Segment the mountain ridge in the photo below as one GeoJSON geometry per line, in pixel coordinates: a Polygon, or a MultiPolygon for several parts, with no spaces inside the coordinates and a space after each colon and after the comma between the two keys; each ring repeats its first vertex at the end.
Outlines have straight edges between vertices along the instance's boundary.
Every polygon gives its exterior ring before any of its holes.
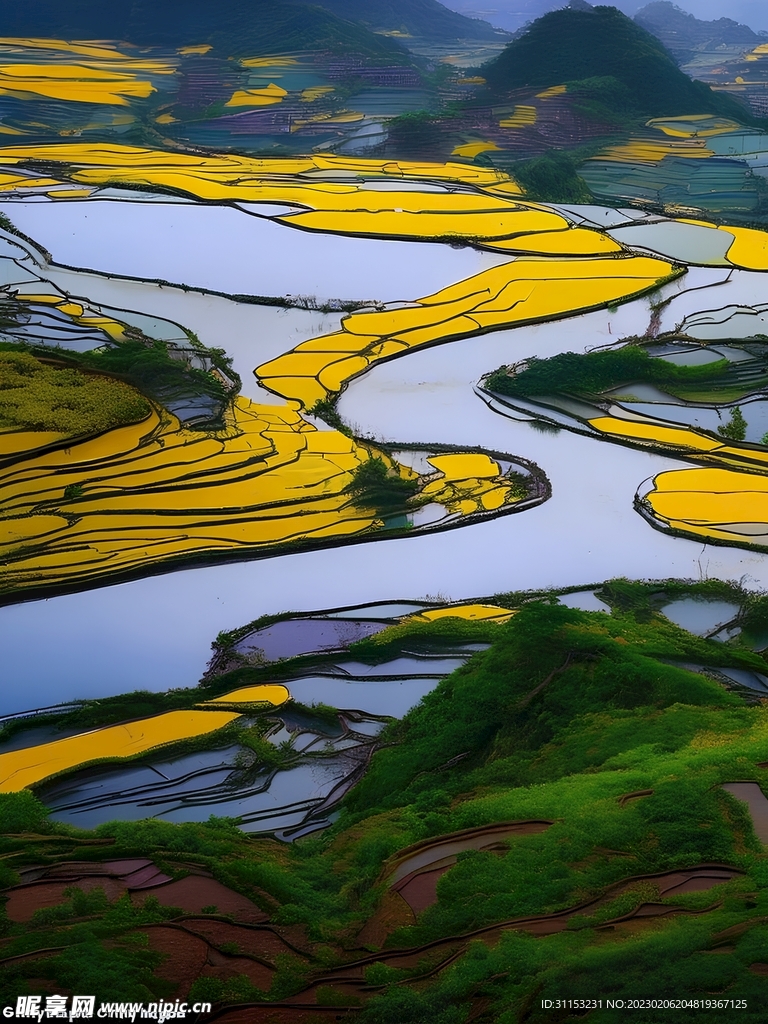
{"type": "Polygon", "coordinates": [[[344,20],[359,22],[375,32],[386,31],[401,31],[409,35],[445,40],[461,38],[490,40],[502,37],[506,34],[480,18],[467,17],[452,10],[435,0],[313,0],[321,6],[344,20]]]}
{"type": "Polygon", "coordinates": [[[407,53],[398,40],[381,32],[410,26],[402,20],[406,16],[421,35],[429,36],[430,26],[436,39],[459,38],[463,31],[473,38],[498,38],[499,33],[489,25],[448,10],[435,0],[309,0],[220,0],[215,4],[208,0],[132,0],[126,5],[107,5],[101,0],[74,0],[64,5],[58,0],[28,0],[23,4],[7,7],[0,12],[0,37],[54,37],[68,39],[110,39],[141,46],[180,46],[210,43],[223,55],[273,53],[306,50],[327,50],[354,53],[398,63],[408,60],[407,53]]]}
{"type": "MultiPolygon", "coordinates": [[[[545,89],[557,85],[582,82],[615,82],[616,98],[624,111],[630,106],[638,113],[648,117],[703,113],[719,113],[744,119],[749,114],[729,97],[715,93],[705,84],[691,79],[680,70],[671,55],[654,35],[613,7],[595,7],[590,10],[566,8],[551,12],[538,19],[508,45],[497,58],[485,65],[482,72],[491,88],[498,94],[525,87],[545,89]]],[[[611,88],[600,89],[604,101],[611,102],[611,88]]]]}
{"type": "Polygon", "coordinates": [[[748,26],[724,17],[716,20],[708,21],[702,20],[688,13],[667,0],[654,0],[636,13],[634,21],[656,37],[679,62],[684,62],[696,49],[713,50],[722,45],[742,44],[746,47],[755,47],[766,38],[755,32],[748,26]]]}

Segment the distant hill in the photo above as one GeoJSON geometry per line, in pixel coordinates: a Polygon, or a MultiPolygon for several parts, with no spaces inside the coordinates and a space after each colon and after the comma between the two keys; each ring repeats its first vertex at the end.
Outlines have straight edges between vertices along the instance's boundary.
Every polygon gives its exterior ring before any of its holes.
{"type": "Polygon", "coordinates": [[[419,37],[446,41],[459,38],[485,40],[498,39],[501,33],[487,22],[476,18],[466,17],[449,9],[435,0],[314,0],[339,18],[360,23],[375,31],[396,31],[419,37]]]}
{"type": "Polygon", "coordinates": [[[407,53],[396,40],[374,33],[362,24],[342,19],[324,7],[286,0],[135,0],[113,3],[102,0],[24,0],[23,4],[0,4],[0,36],[51,37],[69,39],[113,39],[140,45],[182,46],[210,42],[221,55],[266,54],[304,50],[355,53],[386,63],[405,63],[408,59],[407,53]]]}
{"type": "Polygon", "coordinates": [[[748,49],[766,41],[749,27],[727,18],[710,21],[701,20],[679,8],[667,0],[658,0],[642,8],[635,16],[635,22],[659,39],[679,63],[685,63],[696,50],[713,50],[722,45],[742,45],[748,49]]]}
{"type": "Polygon", "coordinates": [[[524,87],[545,88],[555,85],[601,79],[601,101],[610,107],[612,90],[605,85],[610,79],[616,83],[617,109],[651,117],[698,113],[718,113],[747,119],[748,112],[729,97],[712,92],[706,84],[693,81],[684,74],[658,40],[641,26],[613,7],[596,7],[590,10],[563,9],[544,15],[508,45],[502,53],[483,68],[483,74],[493,91],[503,93],[524,87]]]}

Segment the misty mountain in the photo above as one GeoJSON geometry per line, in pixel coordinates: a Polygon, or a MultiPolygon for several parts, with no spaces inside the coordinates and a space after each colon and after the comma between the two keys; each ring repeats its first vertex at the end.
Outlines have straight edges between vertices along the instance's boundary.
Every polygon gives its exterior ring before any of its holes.
{"type": "Polygon", "coordinates": [[[745,116],[745,111],[729,97],[715,93],[705,84],[693,81],[681,71],[659,41],[643,27],[612,7],[597,7],[587,10],[563,9],[546,14],[510,43],[498,57],[484,66],[483,73],[492,90],[502,93],[525,87],[544,88],[556,85],[588,81],[597,89],[605,106],[615,103],[616,109],[648,116],[657,116],[699,113],[726,113],[732,116],[745,116]]]}
{"type": "Polygon", "coordinates": [[[659,39],[679,63],[685,63],[696,50],[714,50],[723,45],[743,45],[745,49],[752,48],[765,40],[747,26],[725,17],[712,21],[705,21],[685,12],[667,0],[658,0],[642,8],[635,17],[636,22],[659,39]]]}
{"type": "Polygon", "coordinates": [[[435,0],[315,0],[323,7],[338,17],[350,21],[358,22],[374,31],[403,32],[408,35],[438,40],[465,39],[499,39],[500,32],[487,22],[476,18],[466,17],[449,9],[435,0]]]}

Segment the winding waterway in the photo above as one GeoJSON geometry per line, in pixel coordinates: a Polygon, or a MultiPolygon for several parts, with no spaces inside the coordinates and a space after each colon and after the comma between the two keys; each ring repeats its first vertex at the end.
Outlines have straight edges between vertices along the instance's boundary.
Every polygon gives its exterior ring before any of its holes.
{"type": "MultiPolygon", "coordinates": [[[[203,672],[216,634],[268,613],[427,597],[455,600],[519,589],[580,586],[613,577],[649,578],[710,576],[768,587],[768,556],[666,536],[652,529],[632,508],[640,482],[681,462],[562,431],[550,434],[492,412],[472,390],[480,376],[504,362],[569,350],[582,351],[646,329],[651,312],[646,298],[619,308],[426,348],[378,365],[349,385],[338,406],[342,416],[362,434],[396,443],[451,444],[515,453],[538,464],[552,481],[552,499],[523,515],[499,518],[443,533],[388,540],[174,572],[75,594],[0,608],[0,646],[7,685],[0,696],[0,714],[134,689],[158,690],[194,684],[203,672]]],[[[234,355],[247,394],[265,398],[248,369],[306,337],[333,329],[336,315],[259,306],[137,282],[112,281],[53,268],[49,276],[59,286],[99,301],[176,320],[234,355]]],[[[17,204],[28,212],[21,226],[32,232],[63,207],[70,219],[76,204],[17,204]]],[[[724,276],[721,270],[694,270],[666,293],[714,284],[724,276]]],[[[436,248],[453,259],[478,259],[467,250],[401,243],[424,259],[436,248]]],[[[323,237],[329,259],[338,245],[374,246],[401,244],[323,237]]],[[[157,206],[129,203],[126,215],[155,214],[157,206]]],[[[157,275],[173,279],[175,267],[161,263],[157,275]]],[[[58,253],[50,232],[39,231],[41,241],[58,253]]],[[[265,222],[232,212],[248,226],[265,222]]],[[[304,244],[305,233],[278,228],[304,244]]],[[[467,269],[451,262],[450,273],[461,277],[467,269]]],[[[80,204],[78,216],[83,219],[94,204],[80,204]]],[[[421,280],[410,286],[408,295],[424,289],[421,280]]],[[[190,210],[189,204],[178,204],[171,212],[190,210]]],[[[448,274],[445,262],[432,274],[448,274]]]]}

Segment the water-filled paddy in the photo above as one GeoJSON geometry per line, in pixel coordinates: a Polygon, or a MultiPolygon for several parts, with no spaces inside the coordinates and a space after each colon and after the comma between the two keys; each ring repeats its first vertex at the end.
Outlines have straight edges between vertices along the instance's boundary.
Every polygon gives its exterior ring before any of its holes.
{"type": "MultiPolygon", "coordinates": [[[[202,675],[214,635],[270,612],[313,609],[406,598],[462,599],[515,589],[577,586],[619,576],[634,578],[699,578],[701,574],[766,586],[768,566],[763,555],[669,537],[649,528],[632,507],[639,481],[682,464],[647,452],[633,451],[564,431],[551,435],[494,414],[471,392],[470,385],[489,367],[509,359],[512,344],[525,344],[525,332],[505,332],[420,352],[380,366],[352,384],[341,401],[342,414],[373,435],[404,443],[411,438],[443,437],[447,443],[510,448],[547,467],[553,486],[553,498],[533,513],[482,523],[447,533],[272,558],[264,561],[188,570],[79,594],[1,608],[7,667],[25,686],[3,696],[6,712],[82,697],[140,688],[161,689],[192,684],[202,675]],[[57,672],[51,678],[49,650],[57,650],[57,672]]],[[[612,315],[604,313],[561,324],[534,329],[550,351],[573,345],[574,325],[585,341],[605,332],[612,315]]]]}
{"type": "Polygon", "coordinates": [[[679,626],[699,636],[705,636],[715,633],[717,629],[735,618],[739,610],[739,606],[731,602],[721,601],[703,601],[692,598],[683,598],[672,602],[666,605],[661,609],[664,615],[679,626]]]}
{"type": "Polygon", "coordinates": [[[571,594],[564,595],[559,598],[560,603],[570,607],[585,611],[594,611],[609,612],[609,606],[603,601],[592,591],[582,591],[571,594]]]}
{"type": "Polygon", "coordinates": [[[16,226],[48,249],[58,264],[141,279],[156,279],[233,295],[309,297],[321,303],[331,300],[406,301],[462,280],[486,268],[506,262],[506,256],[433,243],[362,239],[301,231],[228,206],[167,202],[142,203],[113,200],[97,200],[82,202],[11,202],[1,208],[16,226]]]}
{"type": "Polygon", "coordinates": [[[94,301],[120,309],[139,310],[183,325],[194,332],[205,346],[224,349],[233,359],[233,368],[242,379],[241,393],[261,403],[280,403],[279,399],[257,383],[253,370],[259,363],[276,357],[306,340],[338,330],[340,314],[239,302],[223,297],[135,280],[111,279],[102,275],[49,267],[44,272],[45,278],[73,296],[86,295],[94,301]]]}
{"type": "MultiPolygon", "coordinates": [[[[471,644],[457,647],[454,657],[423,654],[417,657],[399,657],[375,666],[344,659],[336,665],[324,664],[319,672],[287,680],[288,687],[255,687],[256,692],[282,690],[284,695],[269,697],[275,704],[264,737],[288,760],[271,767],[229,736],[210,743],[212,749],[170,756],[156,750],[126,765],[103,764],[76,770],[42,784],[40,795],[57,819],[89,828],[113,818],[117,809],[122,819],[134,820],[150,816],[172,821],[206,820],[210,813],[242,816],[245,831],[283,830],[325,821],[318,808],[329,812],[343,790],[357,778],[387,717],[401,717],[445,677],[485,645],[471,644]],[[331,706],[342,710],[336,719],[318,718],[283,701],[288,693],[301,704],[331,706]]],[[[46,741],[38,729],[21,733],[32,750],[9,753],[3,760],[16,758],[40,774],[38,751],[37,743],[46,741]]],[[[352,620],[327,620],[347,629],[347,644],[357,638],[352,620]]],[[[247,698],[244,690],[217,699],[231,702],[247,698]]],[[[313,620],[297,619],[275,624],[309,626],[313,620]]],[[[280,648],[274,647],[269,656],[279,660],[280,648]]],[[[164,717],[141,724],[145,730],[164,717]]],[[[66,738],[55,746],[67,746],[66,738]]]]}
{"type": "MultiPolygon", "coordinates": [[[[80,697],[107,695],[139,687],[157,690],[193,683],[202,675],[215,634],[267,613],[411,598],[462,599],[512,589],[584,585],[612,577],[697,577],[703,573],[763,586],[768,578],[764,556],[664,536],[650,528],[632,509],[638,482],[681,464],[649,453],[621,449],[567,432],[547,433],[496,414],[473,394],[472,387],[490,368],[535,354],[545,356],[568,350],[581,351],[647,330],[653,313],[647,298],[623,305],[561,321],[503,331],[416,352],[376,367],[351,383],[340,401],[340,412],[360,433],[399,444],[440,442],[519,453],[544,468],[554,485],[551,501],[525,516],[476,524],[467,530],[272,558],[265,561],[194,569],[0,610],[5,636],[6,665],[23,685],[4,695],[3,710],[10,712],[80,697]],[[57,650],[55,678],[50,674],[50,649],[57,650]]],[[[367,264],[358,260],[351,278],[348,265],[328,258],[340,246],[352,261],[351,251],[414,253],[423,272],[447,281],[470,274],[485,257],[467,249],[342,238],[300,232],[229,210],[184,204],[96,203],[20,203],[8,208],[24,230],[38,236],[61,260],[88,265],[95,250],[101,258],[135,260],[121,269],[137,272],[146,252],[139,228],[145,217],[167,216],[170,226],[161,247],[152,250],[160,278],[175,279],[183,266],[227,276],[223,290],[269,292],[270,287],[243,288],[253,261],[242,261],[239,245],[253,242],[265,228],[289,240],[282,271],[336,274],[324,282],[329,295],[336,281],[368,281],[367,264]],[[189,231],[203,219],[222,249],[189,256],[189,231]],[[106,244],[116,210],[134,248],[106,244]],[[296,263],[296,255],[316,248],[325,255],[318,265],[296,263]],[[235,243],[221,233],[226,222],[240,225],[235,243]],[[441,260],[425,259],[434,248],[441,260]]],[[[49,277],[61,286],[113,305],[167,318],[197,331],[203,341],[234,353],[248,393],[255,385],[246,368],[295,344],[293,339],[328,331],[333,315],[239,304],[219,297],[53,269],[49,277]]],[[[740,302],[756,302],[765,281],[761,274],[712,268],[694,269],[662,288],[661,297],[674,297],[661,314],[665,326],[707,307],[727,290],[740,302]]],[[[391,285],[402,286],[400,297],[412,298],[424,285],[408,262],[389,258],[385,267],[399,278],[376,278],[378,297],[391,285]]],[[[574,216],[599,216],[592,208],[572,207],[574,216]]],[[[640,216],[618,212],[612,223],[640,216]]]]}

